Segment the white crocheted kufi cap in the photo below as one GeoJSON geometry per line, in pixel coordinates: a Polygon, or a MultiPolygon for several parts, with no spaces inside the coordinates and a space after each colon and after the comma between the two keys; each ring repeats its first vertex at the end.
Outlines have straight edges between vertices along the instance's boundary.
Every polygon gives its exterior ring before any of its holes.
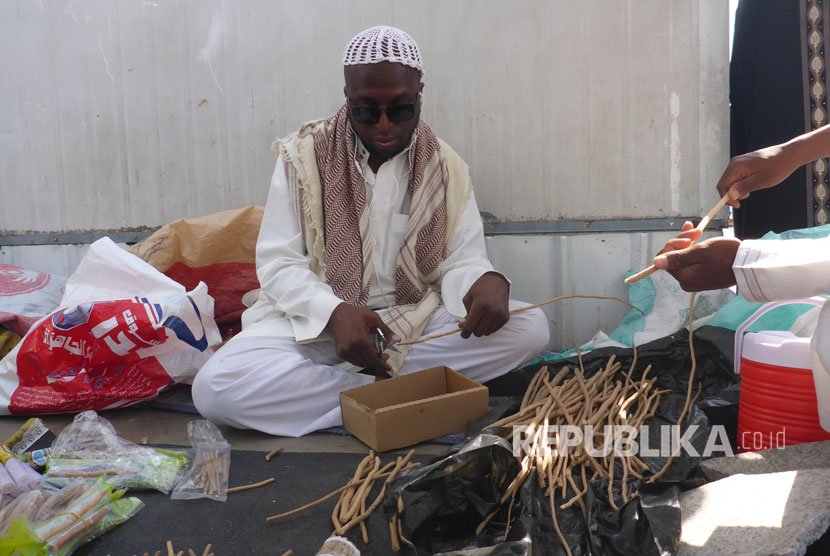
{"type": "Polygon", "coordinates": [[[423,74],[420,52],[417,44],[411,36],[398,28],[387,26],[375,26],[361,32],[351,39],[345,49],[343,57],[343,66],[378,63],[383,61],[402,64],[416,69],[423,74]]]}

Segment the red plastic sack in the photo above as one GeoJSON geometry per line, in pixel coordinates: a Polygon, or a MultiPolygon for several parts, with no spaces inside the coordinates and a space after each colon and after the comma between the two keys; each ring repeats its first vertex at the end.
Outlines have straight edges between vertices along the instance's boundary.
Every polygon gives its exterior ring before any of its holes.
{"type": "Polygon", "coordinates": [[[246,308],[242,301],[243,294],[260,288],[256,273],[255,252],[263,211],[262,206],[251,206],[196,218],[176,221],[162,227],[149,237],[131,248],[131,252],[186,288],[191,289],[201,281],[207,285],[215,302],[215,319],[224,339],[228,339],[241,330],[241,314],[246,308]]]}
{"type": "Polygon", "coordinates": [[[105,238],[94,243],[76,272],[67,283],[60,309],[34,325],[22,340],[0,363],[0,413],[20,414],[29,413],[72,412],[89,409],[99,410],[124,406],[154,397],[165,387],[175,382],[189,382],[212,353],[212,347],[221,341],[213,316],[213,301],[202,283],[190,292],[105,238]]]}

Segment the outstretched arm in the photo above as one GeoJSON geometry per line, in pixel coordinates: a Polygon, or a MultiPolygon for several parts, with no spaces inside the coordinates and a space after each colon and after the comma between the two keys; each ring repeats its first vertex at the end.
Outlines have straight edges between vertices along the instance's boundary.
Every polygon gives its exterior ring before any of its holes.
{"type": "Polygon", "coordinates": [[[728,165],[717,185],[717,189],[721,196],[729,194],[730,204],[735,207],[739,206],[739,201],[749,196],[751,192],[773,187],[785,179],[800,166],[826,156],[830,156],[830,125],[799,136],[784,143],[734,157],[728,165]]]}
{"type": "MultiPolygon", "coordinates": [[[[801,298],[830,293],[830,237],[814,239],[762,240],[746,240],[718,237],[691,246],[685,245],[689,240],[685,238],[677,238],[670,240],[654,261],[654,265],[671,273],[685,291],[698,291],[722,288],[736,285],[747,300],[755,302],[801,298]]],[[[691,223],[684,224],[684,232],[688,232],[691,223]]]]}

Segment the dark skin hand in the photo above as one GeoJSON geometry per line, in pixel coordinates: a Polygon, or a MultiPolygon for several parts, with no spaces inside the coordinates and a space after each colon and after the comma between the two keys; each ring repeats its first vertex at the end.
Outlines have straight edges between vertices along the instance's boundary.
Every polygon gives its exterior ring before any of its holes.
{"type": "Polygon", "coordinates": [[[716,187],[721,196],[729,193],[730,199],[729,204],[736,208],[740,206],[739,201],[749,196],[750,192],[769,188],[778,184],[789,176],[796,169],[797,164],[786,159],[784,149],[780,146],[772,146],[732,158],[716,187]]]}
{"type": "Polygon", "coordinates": [[[654,259],[656,268],[668,271],[677,280],[684,291],[692,292],[725,288],[735,285],[736,281],[732,266],[740,244],[740,240],[722,237],[713,238],[697,244],[692,243],[701,237],[702,231],[694,228],[691,222],[686,222],[678,236],[667,243],[654,259]]]}
{"type": "Polygon", "coordinates": [[[739,201],[749,196],[752,192],[772,187],[784,180],[800,166],[827,156],[830,151],[830,125],[818,129],[796,137],[786,142],[734,157],[725,170],[717,185],[718,192],[722,196],[728,192],[731,206],[739,207],[739,201]]]}
{"type": "Polygon", "coordinates": [[[489,272],[480,277],[470,288],[462,300],[467,310],[467,318],[460,325],[462,329],[461,336],[466,339],[473,335],[477,337],[489,335],[500,329],[509,319],[509,284],[499,273],[489,272]]]}
{"type": "Polygon", "coordinates": [[[379,357],[369,339],[369,334],[379,328],[390,340],[398,338],[374,311],[344,303],[338,305],[332,313],[326,327],[334,336],[337,356],[357,366],[373,368],[378,378],[382,378],[392,369],[387,362],[388,356],[379,357]]]}
{"type": "Polygon", "coordinates": [[[407,146],[418,123],[420,112],[419,94],[423,89],[423,85],[420,81],[421,74],[415,69],[401,64],[382,62],[381,63],[346,66],[344,70],[345,82],[344,93],[351,107],[364,106],[386,106],[411,103],[415,104],[415,115],[411,120],[398,123],[391,122],[383,110],[380,119],[375,125],[366,125],[357,123],[349,110],[348,117],[353,130],[363,143],[370,154],[369,165],[375,173],[382,163],[398,154],[407,146]]]}

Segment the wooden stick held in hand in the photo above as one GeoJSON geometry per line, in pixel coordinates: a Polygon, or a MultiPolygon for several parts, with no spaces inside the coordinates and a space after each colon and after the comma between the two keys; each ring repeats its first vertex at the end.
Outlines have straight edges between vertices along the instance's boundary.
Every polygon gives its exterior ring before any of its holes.
{"type": "MultiPolygon", "coordinates": [[[[703,231],[714,216],[725,206],[729,199],[728,194],[723,196],[719,202],[715,206],[700,222],[695,229],[703,231]]],[[[623,283],[629,284],[640,280],[654,273],[658,269],[652,264],[651,266],[625,279],[623,283]]]]}

